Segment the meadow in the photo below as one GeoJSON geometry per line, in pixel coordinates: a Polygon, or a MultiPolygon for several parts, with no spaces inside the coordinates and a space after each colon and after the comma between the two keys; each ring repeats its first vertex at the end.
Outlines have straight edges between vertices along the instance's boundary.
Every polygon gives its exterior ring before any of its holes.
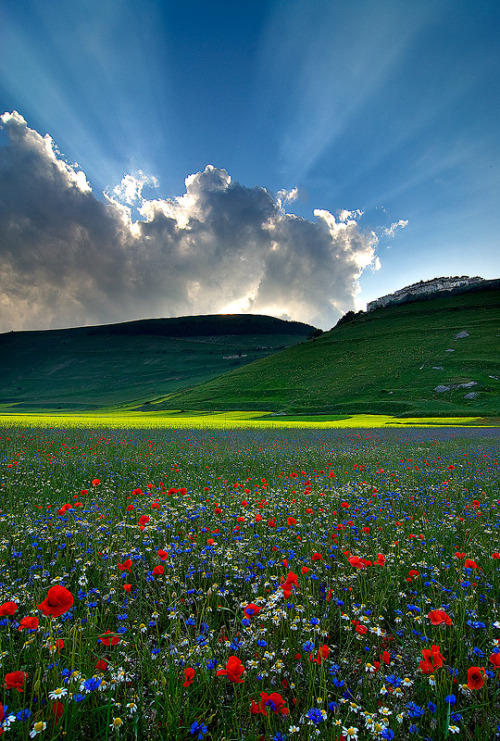
{"type": "Polygon", "coordinates": [[[499,429],[186,429],[77,428],[54,423],[54,427],[8,425],[0,429],[0,729],[9,739],[185,739],[265,741],[324,739],[463,739],[483,741],[500,737],[500,474],[498,465],[499,429]]]}

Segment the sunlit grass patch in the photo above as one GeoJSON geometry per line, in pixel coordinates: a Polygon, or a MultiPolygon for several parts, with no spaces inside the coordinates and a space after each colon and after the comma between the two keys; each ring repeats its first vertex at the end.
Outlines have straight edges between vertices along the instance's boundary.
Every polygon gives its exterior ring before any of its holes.
{"type": "Polygon", "coordinates": [[[196,429],[211,428],[268,428],[272,429],[287,428],[308,428],[312,429],[335,428],[431,427],[496,426],[491,419],[478,417],[430,417],[402,418],[386,415],[363,414],[351,415],[271,415],[267,412],[258,411],[208,412],[184,412],[180,410],[156,412],[122,411],[111,410],[97,413],[28,413],[22,414],[0,413],[0,424],[33,427],[44,426],[80,427],[153,428],[192,428],[196,429]]]}

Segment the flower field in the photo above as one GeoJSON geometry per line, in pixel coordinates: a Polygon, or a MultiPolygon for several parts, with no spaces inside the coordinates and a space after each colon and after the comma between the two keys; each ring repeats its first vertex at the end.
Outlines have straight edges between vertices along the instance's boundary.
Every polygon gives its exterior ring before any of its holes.
{"type": "Polygon", "coordinates": [[[500,738],[500,509],[499,430],[303,430],[75,429],[4,427],[0,432],[0,732],[12,739],[183,739],[271,741],[318,739],[473,739],[480,741],[500,738]]]}

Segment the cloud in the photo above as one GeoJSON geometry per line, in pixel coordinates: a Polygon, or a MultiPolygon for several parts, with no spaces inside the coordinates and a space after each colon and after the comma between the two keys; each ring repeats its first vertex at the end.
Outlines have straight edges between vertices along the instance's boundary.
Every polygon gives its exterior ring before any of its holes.
{"type": "Polygon", "coordinates": [[[383,229],[383,235],[392,238],[395,236],[397,229],[403,229],[409,224],[408,220],[401,219],[397,222],[393,222],[389,227],[383,229]]]}
{"type": "Polygon", "coordinates": [[[341,210],[336,217],[326,210],[315,210],[316,222],[287,213],[284,206],[298,196],[295,190],[274,195],[262,187],[246,187],[233,180],[225,170],[209,166],[185,179],[186,192],[177,198],[148,200],[142,196],[144,186],[157,186],[155,179],[141,172],[123,178],[120,184],[98,200],[79,166],[65,162],[52,139],[29,128],[22,116],[15,112],[2,115],[1,122],[10,142],[0,150],[0,331],[85,325],[151,317],[235,311],[284,315],[326,328],[331,327],[342,313],[353,308],[361,272],[374,262],[377,237],[373,232],[362,232],[357,221],[362,212],[341,210]],[[133,220],[132,206],[141,217],[133,220]]]}

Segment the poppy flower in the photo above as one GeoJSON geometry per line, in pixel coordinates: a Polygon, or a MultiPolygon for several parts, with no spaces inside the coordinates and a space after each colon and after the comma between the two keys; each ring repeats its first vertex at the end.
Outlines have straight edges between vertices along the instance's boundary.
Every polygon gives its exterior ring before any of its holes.
{"type": "Polygon", "coordinates": [[[377,557],[377,564],[380,565],[385,565],[386,561],[385,556],[382,554],[378,554],[377,557]]]}
{"type": "Polygon", "coordinates": [[[163,565],[158,565],[156,566],[155,566],[152,572],[153,575],[163,575],[165,570],[163,565]]]}
{"type": "Polygon", "coordinates": [[[99,486],[101,482],[100,483],[100,479],[96,478],[95,477],[92,481],[92,485],[95,487],[99,486]]]}
{"type": "Polygon", "coordinates": [[[475,569],[477,569],[477,565],[476,562],[470,559],[466,559],[464,563],[464,568],[475,569]]]}
{"type": "Polygon", "coordinates": [[[24,628],[30,630],[34,630],[38,629],[39,621],[38,617],[27,616],[22,618],[18,629],[20,632],[24,628]]]}
{"type": "Polygon", "coordinates": [[[225,675],[232,683],[241,683],[245,681],[239,677],[244,673],[245,669],[239,658],[233,655],[229,657],[225,669],[217,671],[217,676],[221,675],[225,675]]]}
{"type": "Polygon", "coordinates": [[[322,555],[319,553],[316,552],[312,554],[312,561],[315,562],[323,559],[322,555]]]}
{"type": "Polygon", "coordinates": [[[471,667],[468,669],[467,680],[467,685],[470,690],[477,690],[482,688],[485,682],[484,681],[485,669],[481,667],[471,667]]]}
{"type": "Polygon", "coordinates": [[[358,624],[355,629],[356,631],[359,635],[365,635],[368,631],[367,627],[364,625],[358,624]]]}
{"type": "Polygon", "coordinates": [[[120,640],[120,637],[109,630],[107,630],[105,634],[99,636],[99,641],[103,644],[107,646],[114,646],[118,644],[120,640]]]}
{"type": "Polygon", "coordinates": [[[131,591],[132,585],[130,584],[123,584],[123,588],[125,591],[127,593],[131,591]]]}
{"type": "Polygon", "coordinates": [[[194,669],[190,667],[191,668],[186,668],[184,671],[184,676],[185,680],[183,683],[183,687],[189,687],[192,682],[194,681],[195,671],[194,669]]]}
{"type": "Polygon", "coordinates": [[[291,517],[291,516],[287,518],[287,523],[289,526],[293,526],[297,524],[297,520],[293,517],[291,517]]]}
{"type": "Polygon", "coordinates": [[[17,611],[18,607],[16,603],[12,601],[8,601],[0,605],[0,616],[11,616],[17,611]]]}
{"type": "Polygon", "coordinates": [[[107,661],[103,659],[99,659],[96,664],[95,668],[99,671],[103,672],[107,670],[108,666],[108,662],[107,661]]]}
{"type": "Polygon", "coordinates": [[[15,671],[5,675],[5,685],[7,689],[16,689],[20,692],[24,691],[23,687],[26,679],[28,675],[24,672],[20,671],[15,671]]]}
{"type": "Polygon", "coordinates": [[[286,702],[280,694],[276,692],[269,694],[265,692],[261,692],[260,710],[262,714],[267,715],[267,709],[270,709],[274,714],[288,715],[289,712],[285,705],[286,702]]]}
{"type": "Polygon", "coordinates": [[[425,674],[432,674],[434,670],[443,666],[444,658],[441,654],[439,646],[432,645],[431,649],[423,649],[422,652],[424,661],[420,661],[420,670],[425,674]]]}
{"type": "Polygon", "coordinates": [[[352,556],[348,558],[348,560],[349,564],[354,567],[358,569],[362,569],[365,565],[361,559],[357,556],[352,556]]]}
{"type": "Polygon", "coordinates": [[[61,585],[55,585],[49,589],[46,599],[37,606],[46,616],[52,615],[56,618],[70,610],[73,604],[74,600],[73,596],[70,591],[61,585]]]}
{"type": "Polygon", "coordinates": [[[61,716],[62,716],[64,711],[64,707],[62,703],[59,701],[57,701],[53,703],[52,708],[52,712],[54,715],[56,719],[56,724],[61,716]]]}
{"type": "Polygon", "coordinates": [[[159,549],[158,548],[157,553],[159,557],[162,561],[166,560],[168,557],[168,553],[165,551],[161,549],[159,549]]]}
{"type": "Polygon", "coordinates": [[[433,625],[438,625],[444,622],[447,625],[452,625],[452,618],[445,612],[441,610],[433,610],[426,615],[430,620],[433,625]]]}
{"type": "Polygon", "coordinates": [[[492,653],[489,658],[490,663],[492,663],[495,669],[500,669],[500,653],[492,653]]]}
{"type": "Polygon", "coordinates": [[[149,516],[145,515],[142,515],[139,519],[138,523],[139,527],[141,530],[144,529],[146,524],[149,523],[150,519],[149,516]]]}
{"type": "Polygon", "coordinates": [[[315,658],[312,651],[309,656],[309,661],[312,661],[318,664],[320,664],[328,657],[329,653],[329,648],[325,643],[318,651],[315,658]]]}
{"type": "Polygon", "coordinates": [[[128,559],[123,562],[123,564],[117,564],[117,568],[122,572],[127,571],[129,574],[131,569],[132,563],[132,559],[128,559]]]}
{"type": "Polygon", "coordinates": [[[253,603],[249,603],[246,607],[245,606],[244,613],[247,618],[251,618],[252,616],[256,615],[261,611],[261,607],[253,603]]]}

